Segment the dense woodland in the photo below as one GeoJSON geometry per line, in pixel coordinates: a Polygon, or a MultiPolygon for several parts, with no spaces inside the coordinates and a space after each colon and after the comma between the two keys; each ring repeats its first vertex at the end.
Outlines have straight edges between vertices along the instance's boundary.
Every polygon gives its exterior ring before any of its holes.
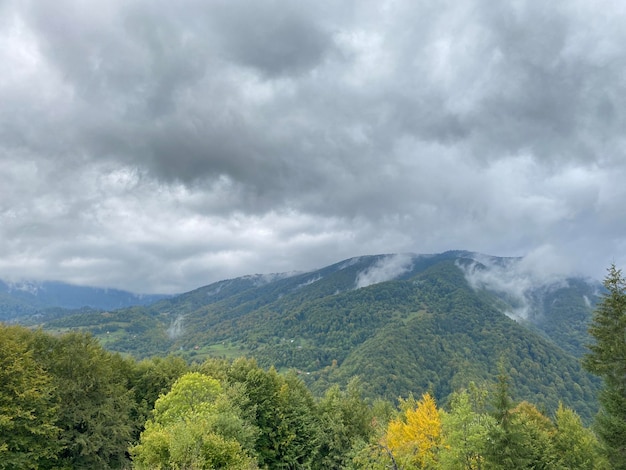
{"type": "MultiPolygon", "coordinates": [[[[568,403],[582,404],[586,412],[595,400],[579,367],[566,361],[551,343],[517,328],[517,323],[489,308],[494,299],[475,294],[458,282],[458,269],[448,263],[432,266],[428,276],[413,276],[399,283],[384,283],[375,289],[360,289],[332,299],[321,296],[319,302],[351,300],[341,321],[350,323],[360,353],[347,352],[341,369],[334,362],[318,371],[316,380],[297,368],[278,370],[254,359],[181,355],[154,356],[140,359],[105,348],[106,342],[86,330],[52,334],[39,328],[0,324],[0,468],[13,469],[220,469],[603,469],[626,469],[626,287],[620,271],[612,267],[605,282],[606,292],[597,307],[589,330],[595,342],[580,361],[602,380],[599,415],[586,418],[568,403]],[[377,393],[385,373],[368,375],[347,373],[369,368],[349,368],[351,360],[373,361],[377,357],[377,367],[390,368],[393,379],[411,391],[390,397],[388,393],[377,393]],[[380,322],[377,335],[367,336],[354,311],[366,316],[362,323],[380,322]],[[499,344],[498,334],[508,346],[494,359],[492,344],[499,344]],[[451,353],[467,371],[448,370],[451,353]],[[548,374],[545,389],[531,374],[548,374]],[[429,373],[429,380],[414,380],[414,374],[429,373]],[[406,312],[406,296],[416,308],[406,312]],[[553,398],[563,391],[567,392],[553,405],[553,398]],[[525,391],[540,400],[529,400],[525,395],[525,391]],[[411,347],[419,343],[419,356],[411,347]],[[389,315],[383,309],[395,304],[389,315]],[[571,383],[581,390],[567,390],[571,383]],[[549,383],[558,376],[561,384],[549,383]],[[393,364],[404,357],[407,363],[393,364]]],[[[329,336],[326,344],[335,344],[337,354],[348,337],[342,323],[335,328],[345,333],[334,338],[329,322],[337,321],[322,307],[312,315],[323,332],[317,333],[292,299],[294,310],[283,320],[298,328],[298,318],[307,325],[309,338],[329,336]]]]}
{"type": "Polygon", "coordinates": [[[376,256],[353,259],[310,273],[272,279],[254,276],[219,282],[151,305],[111,311],[81,310],[69,313],[55,309],[21,321],[57,333],[78,329],[94,334],[107,349],[142,358],[172,354],[180,355],[190,362],[201,362],[210,357],[254,357],[262,368],[276,367],[278,371],[296,370],[315,395],[322,395],[333,383],[345,387],[354,375],[363,377],[362,394],[371,399],[380,397],[396,402],[398,397],[428,389],[439,402],[447,402],[451,393],[473,381],[477,383],[495,383],[501,361],[510,378],[512,395],[534,403],[552,414],[561,402],[581,415],[585,423],[590,423],[596,412],[600,382],[583,370],[580,360],[589,339],[586,331],[592,310],[584,301],[585,296],[593,300],[597,287],[577,280],[535,292],[537,307],[533,321],[514,321],[502,312],[513,309],[520,300],[507,298],[485,289],[475,289],[470,286],[462,269],[463,263],[477,263],[464,252],[451,252],[440,255],[414,258],[412,269],[397,279],[355,289],[355,284],[362,272],[371,272],[385,257],[376,256]]]}
{"type": "Polygon", "coordinates": [[[561,405],[549,416],[530,403],[511,400],[507,375],[501,374],[496,384],[468,384],[454,392],[449,402],[438,404],[427,391],[415,391],[420,395],[404,397],[397,405],[385,400],[367,400],[362,397],[360,383],[353,379],[345,389],[335,385],[316,398],[296,374],[280,374],[274,369],[261,369],[254,360],[241,358],[233,361],[212,359],[191,366],[180,357],[155,358],[138,361],[107,351],[88,333],[70,333],[57,336],[16,326],[3,326],[0,330],[0,468],[12,469],[45,468],[235,469],[358,468],[366,469],[457,468],[611,468],[604,458],[597,438],[574,411],[561,405]]]}

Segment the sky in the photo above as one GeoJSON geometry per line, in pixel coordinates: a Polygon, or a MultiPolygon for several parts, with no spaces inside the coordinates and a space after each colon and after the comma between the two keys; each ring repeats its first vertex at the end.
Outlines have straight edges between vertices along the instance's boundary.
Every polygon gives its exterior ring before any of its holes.
{"type": "Polygon", "coordinates": [[[626,3],[612,0],[523,1],[461,0],[424,1],[316,0],[0,0],[0,279],[54,280],[147,293],[183,292],[216,281],[247,274],[311,270],[355,256],[384,253],[434,253],[459,248],[497,256],[525,256],[536,269],[602,278],[611,263],[626,267],[626,3]]]}

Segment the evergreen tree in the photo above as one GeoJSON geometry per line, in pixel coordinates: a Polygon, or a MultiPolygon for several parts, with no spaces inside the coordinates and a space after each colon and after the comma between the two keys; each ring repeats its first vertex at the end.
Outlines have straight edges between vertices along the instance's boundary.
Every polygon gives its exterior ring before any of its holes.
{"type": "Polygon", "coordinates": [[[522,428],[514,418],[513,403],[509,395],[509,379],[502,371],[498,377],[493,404],[494,408],[493,418],[495,418],[496,424],[490,428],[488,436],[488,444],[485,450],[486,468],[507,470],[512,469],[528,468],[529,461],[525,457],[522,428]]]}
{"type": "Polygon", "coordinates": [[[584,359],[584,365],[587,370],[603,379],[604,385],[599,398],[601,409],[596,421],[597,431],[606,449],[609,460],[615,469],[626,469],[626,283],[620,271],[612,264],[604,281],[606,293],[596,309],[589,331],[596,342],[589,346],[590,351],[584,359]]]}

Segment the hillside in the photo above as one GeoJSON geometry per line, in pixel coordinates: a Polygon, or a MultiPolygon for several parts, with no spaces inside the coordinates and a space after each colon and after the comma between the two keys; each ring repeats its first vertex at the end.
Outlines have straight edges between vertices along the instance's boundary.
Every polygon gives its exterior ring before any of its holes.
{"type": "Polygon", "coordinates": [[[54,315],[62,314],[57,309],[81,309],[85,307],[106,310],[125,308],[137,305],[146,305],[167,297],[162,295],[140,295],[125,291],[114,289],[107,289],[84,286],[78,286],[60,282],[28,282],[10,283],[0,280],[0,320],[13,320],[38,314],[42,314],[49,309],[55,309],[54,315]]]}
{"type": "Polygon", "coordinates": [[[526,289],[508,292],[490,282],[477,282],[476,273],[486,273],[498,269],[513,273],[519,260],[487,257],[466,252],[449,252],[438,255],[383,255],[358,257],[309,273],[249,276],[219,282],[154,304],[106,312],[84,312],[50,320],[42,326],[53,331],[79,327],[93,332],[107,348],[132,354],[138,357],[173,352],[196,361],[209,356],[254,356],[262,365],[296,369],[314,390],[323,390],[330,382],[346,383],[354,374],[362,377],[366,394],[394,399],[429,389],[442,401],[455,389],[472,381],[491,382],[502,364],[511,378],[516,399],[527,399],[553,410],[560,400],[588,418],[594,413],[597,383],[581,370],[578,359],[597,287],[576,278],[543,285],[526,284],[526,289]]]}

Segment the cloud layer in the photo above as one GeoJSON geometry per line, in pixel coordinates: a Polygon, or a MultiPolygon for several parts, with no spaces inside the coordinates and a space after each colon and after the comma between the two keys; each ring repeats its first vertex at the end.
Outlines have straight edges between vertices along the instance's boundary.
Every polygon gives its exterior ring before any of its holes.
{"type": "Polygon", "coordinates": [[[184,0],[173,2],[139,0],[77,1],[5,0],[0,7],[0,161],[0,279],[45,278],[149,292],[175,292],[241,274],[309,269],[361,254],[441,251],[456,248],[502,255],[523,255],[552,246],[571,269],[601,277],[608,262],[626,264],[626,154],[626,7],[607,1],[541,2],[537,0],[496,4],[483,0],[446,1],[431,5],[407,1],[379,2],[184,0]]]}

